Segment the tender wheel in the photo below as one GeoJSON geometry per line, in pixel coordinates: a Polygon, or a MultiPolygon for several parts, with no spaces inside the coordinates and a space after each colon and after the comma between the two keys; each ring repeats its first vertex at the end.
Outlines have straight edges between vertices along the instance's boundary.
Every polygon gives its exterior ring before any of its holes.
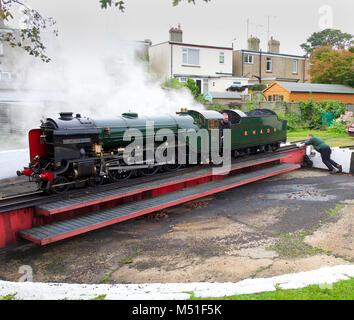
{"type": "Polygon", "coordinates": [[[155,167],[140,169],[141,174],[145,176],[151,176],[156,174],[159,170],[159,166],[153,166],[155,167]]]}
{"type": "Polygon", "coordinates": [[[60,194],[58,193],[63,193],[67,191],[68,191],[69,187],[70,186],[66,183],[70,182],[64,177],[60,176],[55,179],[54,178],[53,184],[51,188],[51,190],[55,193],[60,194]]]}
{"type": "Polygon", "coordinates": [[[132,170],[110,170],[108,174],[109,178],[114,182],[124,181],[125,180],[129,179],[132,173],[132,170]]]}

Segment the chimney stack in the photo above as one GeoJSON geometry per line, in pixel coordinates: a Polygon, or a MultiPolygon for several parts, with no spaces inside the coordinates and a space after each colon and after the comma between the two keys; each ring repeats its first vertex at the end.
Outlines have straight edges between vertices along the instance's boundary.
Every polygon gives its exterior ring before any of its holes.
{"type": "Polygon", "coordinates": [[[171,28],[169,32],[170,34],[170,41],[173,42],[183,42],[183,32],[181,28],[180,23],[177,28],[171,28]]]}
{"type": "Polygon", "coordinates": [[[252,34],[251,36],[248,40],[248,50],[257,51],[261,50],[260,49],[260,39],[256,38],[257,37],[252,37],[252,34]]]}
{"type": "Polygon", "coordinates": [[[272,39],[274,38],[272,36],[270,41],[269,39],[268,46],[268,52],[273,53],[280,53],[280,42],[276,40],[272,39]]]}

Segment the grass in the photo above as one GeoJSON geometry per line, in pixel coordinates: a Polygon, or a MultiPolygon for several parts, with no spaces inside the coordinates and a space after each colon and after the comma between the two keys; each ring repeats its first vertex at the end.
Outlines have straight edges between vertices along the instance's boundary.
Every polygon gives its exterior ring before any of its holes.
{"type": "Polygon", "coordinates": [[[340,134],[332,133],[328,131],[324,130],[301,129],[301,130],[292,131],[288,131],[287,136],[287,138],[288,142],[295,141],[304,140],[306,139],[308,134],[311,133],[320,138],[324,140],[332,147],[348,145],[354,145],[354,138],[350,137],[346,134],[340,134]]]}
{"type": "Polygon", "coordinates": [[[9,295],[2,297],[0,297],[0,301],[3,300],[15,300],[16,298],[15,297],[16,293],[14,294],[9,295]]]}
{"type": "Polygon", "coordinates": [[[350,278],[349,280],[343,280],[333,284],[334,285],[314,285],[308,286],[304,288],[298,289],[282,290],[279,285],[274,287],[276,287],[276,291],[265,292],[254,294],[227,296],[220,298],[196,298],[192,293],[190,300],[354,300],[354,278],[350,278]]]}

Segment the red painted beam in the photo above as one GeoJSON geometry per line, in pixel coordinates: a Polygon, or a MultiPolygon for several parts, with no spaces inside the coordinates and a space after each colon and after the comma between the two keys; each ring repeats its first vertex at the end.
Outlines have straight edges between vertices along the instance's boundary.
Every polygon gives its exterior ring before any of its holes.
{"type": "MultiPolygon", "coordinates": [[[[129,197],[134,196],[152,191],[153,192],[152,196],[155,196],[174,191],[179,190],[199,184],[206,183],[216,179],[226,178],[228,171],[221,171],[216,174],[210,173],[204,175],[198,176],[183,180],[180,180],[168,183],[163,183],[158,186],[154,186],[129,192],[122,194],[115,195],[91,201],[70,206],[60,208],[52,210],[48,210],[37,208],[36,214],[47,216],[50,216],[66,212],[96,205],[103,204],[129,197]]],[[[230,172],[241,170],[246,168],[255,167],[259,165],[280,161],[284,158],[282,157],[266,160],[260,161],[249,165],[245,165],[238,167],[232,168],[230,172]]]]}
{"type": "Polygon", "coordinates": [[[157,211],[161,210],[181,204],[187,202],[214,194],[257,181],[272,177],[280,174],[298,169],[302,166],[299,165],[293,167],[269,173],[269,174],[228,185],[208,191],[195,195],[190,196],[174,201],[164,204],[155,206],[126,216],[114,219],[88,227],[83,228],[70,232],[59,235],[41,240],[36,239],[25,235],[21,236],[26,239],[41,245],[45,245],[54,242],[68,238],[91,231],[115,224],[157,211]]]}
{"type": "Polygon", "coordinates": [[[32,206],[31,208],[19,209],[3,213],[0,214],[0,248],[4,247],[11,244],[17,243],[19,239],[17,233],[19,231],[28,229],[32,227],[33,225],[34,208],[32,206]]]}

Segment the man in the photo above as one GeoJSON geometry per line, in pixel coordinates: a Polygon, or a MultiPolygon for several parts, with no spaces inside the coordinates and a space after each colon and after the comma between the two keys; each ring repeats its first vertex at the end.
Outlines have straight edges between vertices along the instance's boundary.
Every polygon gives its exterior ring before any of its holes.
{"type": "Polygon", "coordinates": [[[224,130],[229,129],[231,129],[231,122],[229,121],[229,117],[227,113],[223,113],[223,118],[220,122],[221,137],[220,150],[220,155],[223,156],[223,149],[224,143],[223,145],[224,139],[224,130]]]}
{"type": "Polygon", "coordinates": [[[221,119],[220,125],[220,129],[222,133],[222,135],[221,139],[224,139],[224,130],[227,129],[231,129],[231,122],[229,121],[229,117],[227,113],[223,113],[223,117],[224,117],[222,121],[221,119]]]}
{"type": "Polygon", "coordinates": [[[337,172],[334,168],[335,166],[338,170],[338,172],[342,172],[342,166],[338,164],[331,159],[330,158],[331,153],[331,149],[323,140],[319,138],[314,136],[313,134],[309,134],[306,141],[302,146],[303,147],[310,145],[313,145],[316,151],[317,151],[321,154],[322,162],[328,167],[329,171],[331,174],[335,174],[337,172]]]}

